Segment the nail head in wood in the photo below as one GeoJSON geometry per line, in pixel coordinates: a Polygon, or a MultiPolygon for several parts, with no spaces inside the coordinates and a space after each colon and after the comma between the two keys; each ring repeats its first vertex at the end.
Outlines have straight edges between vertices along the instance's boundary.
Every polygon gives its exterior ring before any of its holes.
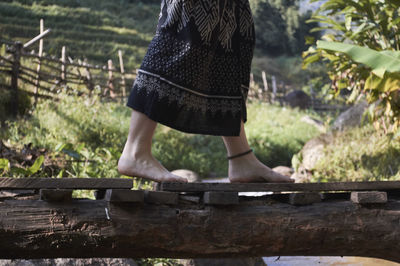
{"type": "Polygon", "coordinates": [[[45,201],[52,202],[59,202],[63,201],[64,202],[71,201],[72,199],[72,194],[73,190],[71,189],[40,189],[40,199],[45,201]]]}
{"type": "Polygon", "coordinates": [[[214,205],[230,205],[239,204],[239,199],[238,192],[215,192],[209,191],[211,192],[206,192],[205,191],[203,200],[205,204],[214,205]]]}
{"type": "Polygon", "coordinates": [[[142,190],[119,189],[108,189],[106,192],[105,196],[105,200],[109,202],[124,202],[139,203],[143,203],[144,201],[144,191],[142,190]]]}
{"type": "Polygon", "coordinates": [[[362,204],[381,203],[386,203],[387,201],[387,194],[386,192],[372,191],[363,191],[359,192],[352,192],[351,195],[351,201],[354,203],[362,204]]]}
{"type": "Polygon", "coordinates": [[[178,193],[174,192],[156,191],[145,191],[145,202],[148,203],[165,204],[172,205],[176,205],[178,202],[178,197],[179,197],[178,193]]]}
{"type": "Polygon", "coordinates": [[[315,203],[321,202],[321,195],[318,193],[310,192],[308,192],[303,193],[291,193],[289,196],[289,203],[292,205],[300,205],[298,206],[305,205],[309,205],[315,203]]]}

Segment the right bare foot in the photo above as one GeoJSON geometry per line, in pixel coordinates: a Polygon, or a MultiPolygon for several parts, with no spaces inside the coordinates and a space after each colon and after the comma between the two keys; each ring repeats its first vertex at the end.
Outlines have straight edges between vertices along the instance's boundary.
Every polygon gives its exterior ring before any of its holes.
{"type": "Polygon", "coordinates": [[[280,174],[274,171],[262,163],[257,159],[253,153],[252,153],[245,156],[233,159],[229,163],[229,178],[231,183],[256,183],[260,182],[283,183],[292,183],[295,181],[289,177],[280,174]]]}
{"type": "Polygon", "coordinates": [[[128,156],[123,154],[118,162],[118,170],[120,174],[132,177],[138,177],[157,182],[179,182],[184,183],[188,182],[187,179],[173,174],[169,172],[166,168],[151,155],[141,155],[140,157],[132,158],[128,156]]]}

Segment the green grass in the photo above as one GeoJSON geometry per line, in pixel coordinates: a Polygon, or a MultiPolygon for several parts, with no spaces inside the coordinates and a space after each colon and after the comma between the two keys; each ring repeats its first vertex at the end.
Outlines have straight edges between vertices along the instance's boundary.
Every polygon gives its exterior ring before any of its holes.
{"type": "Polygon", "coordinates": [[[370,124],[363,127],[350,129],[343,132],[336,133],[333,138],[333,142],[328,145],[325,149],[323,158],[317,164],[313,173],[313,177],[312,181],[368,181],[391,180],[400,180],[400,139],[392,139],[392,137],[384,134],[380,131],[375,130],[370,124]]]}
{"type": "MultiPolygon", "coordinates": [[[[31,143],[37,147],[44,148],[56,154],[65,156],[70,159],[88,160],[91,162],[74,164],[65,169],[61,169],[53,175],[60,176],[95,177],[115,177],[119,176],[116,168],[117,162],[125,142],[129,126],[130,109],[120,104],[111,102],[103,102],[97,97],[82,97],[63,96],[60,102],[44,101],[39,104],[30,118],[12,122],[7,122],[7,128],[3,133],[2,140],[13,146],[21,148],[23,144],[31,143]]],[[[300,121],[301,116],[306,113],[302,112],[259,103],[253,103],[248,106],[249,114],[249,120],[246,127],[250,144],[259,158],[270,166],[283,165],[289,165],[293,154],[298,152],[306,141],[319,133],[313,127],[300,121]]],[[[226,152],[221,138],[214,136],[186,134],[160,125],[157,129],[153,141],[153,154],[170,170],[184,168],[192,170],[204,177],[211,176],[227,176],[227,165],[226,152]]],[[[36,176],[47,174],[39,171],[36,176]]]]}
{"type": "MultiPolygon", "coordinates": [[[[52,32],[44,39],[44,50],[46,54],[56,55],[60,54],[62,46],[66,45],[68,54],[73,58],[87,58],[91,63],[104,65],[109,58],[117,61],[117,52],[120,48],[124,54],[124,62],[127,69],[133,69],[139,66],[155,30],[161,5],[155,1],[146,1],[146,5],[139,1],[96,1],[92,0],[78,1],[71,0],[67,1],[56,0],[50,1],[28,1],[18,0],[0,2],[0,36],[14,40],[28,41],[39,33],[39,19],[44,18],[45,28],[51,28],[52,32]]],[[[37,45],[30,48],[37,50],[37,45]]]]}
{"type": "Polygon", "coordinates": [[[290,166],[293,155],[299,151],[308,140],[320,134],[314,127],[299,120],[306,114],[318,118],[318,115],[312,112],[307,112],[271,105],[256,103],[248,105],[248,111],[249,119],[246,125],[247,134],[250,146],[254,148],[256,153],[261,161],[272,167],[280,165],[290,166]]]}

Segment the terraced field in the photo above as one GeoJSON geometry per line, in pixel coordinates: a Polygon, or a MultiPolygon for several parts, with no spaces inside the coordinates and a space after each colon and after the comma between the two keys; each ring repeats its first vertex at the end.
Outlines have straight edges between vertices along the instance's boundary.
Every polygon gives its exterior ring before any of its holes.
{"type": "MultiPolygon", "coordinates": [[[[66,45],[68,56],[75,58],[87,58],[90,62],[98,64],[105,64],[109,58],[116,62],[118,57],[117,50],[122,49],[126,68],[132,69],[139,66],[149,43],[154,33],[160,8],[159,1],[152,1],[146,0],[145,4],[140,1],[124,0],[115,1],[95,0],[51,0],[33,1],[15,0],[13,1],[0,1],[0,39],[6,39],[26,41],[39,34],[39,21],[43,17],[46,29],[51,27],[52,31],[45,39],[44,46],[45,53],[52,55],[60,55],[62,46],[66,45]]],[[[31,48],[38,50],[37,44],[31,48]]]]}

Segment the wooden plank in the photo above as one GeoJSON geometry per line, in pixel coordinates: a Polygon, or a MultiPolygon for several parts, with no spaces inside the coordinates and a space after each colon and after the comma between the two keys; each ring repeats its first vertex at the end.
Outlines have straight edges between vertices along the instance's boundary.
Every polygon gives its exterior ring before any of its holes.
{"type": "Polygon", "coordinates": [[[309,205],[315,203],[321,202],[321,196],[319,193],[315,192],[307,192],[305,193],[291,193],[289,197],[289,203],[292,205],[309,205]]]}
{"type": "Polygon", "coordinates": [[[374,191],[363,191],[361,192],[352,192],[351,195],[351,201],[354,203],[363,204],[382,203],[386,203],[388,199],[387,198],[387,194],[386,192],[374,191]]]}
{"type": "Polygon", "coordinates": [[[71,201],[72,199],[72,194],[73,190],[71,189],[40,189],[40,199],[45,201],[52,202],[59,202],[64,201],[62,202],[71,201]]]}
{"type": "Polygon", "coordinates": [[[179,200],[186,202],[193,203],[197,204],[200,203],[200,197],[198,196],[191,196],[183,195],[179,195],[179,200]]]}
{"type": "Polygon", "coordinates": [[[122,202],[139,203],[143,203],[144,201],[144,191],[142,190],[119,189],[118,189],[107,189],[105,196],[105,200],[109,202],[122,202]]]}
{"type": "Polygon", "coordinates": [[[53,189],[57,188],[62,189],[131,189],[133,186],[133,179],[111,178],[0,178],[0,189],[5,189],[9,190],[14,189],[39,189],[44,188],[53,189]]]}
{"type": "Polygon", "coordinates": [[[233,183],[235,184],[227,183],[163,183],[159,184],[159,190],[166,191],[204,192],[207,191],[224,191],[247,192],[256,192],[267,191],[278,192],[301,191],[358,191],[379,190],[383,191],[388,190],[400,190],[400,181],[376,181],[372,182],[342,182],[320,183],[233,183]]]}
{"type": "Polygon", "coordinates": [[[145,191],[145,201],[146,203],[165,204],[170,205],[174,205],[178,204],[178,202],[179,194],[175,192],[159,191],[145,191]]]}
{"type": "Polygon", "coordinates": [[[220,192],[212,191],[210,192],[206,192],[205,191],[203,200],[205,204],[212,205],[232,205],[239,204],[239,197],[237,192],[220,192]]]}
{"type": "Polygon", "coordinates": [[[9,190],[11,191],[6,190],[2,190],[1,192],[0,190],[0,200],[10,198],[14,198],[28,196],[32,196],[37,194],[38,193],[34,190],[9,190]]]}
{"type": "Polygon", "coordinates": [[[328,193],[321,193],[321,197],[323,201],[336,200],[350,200],[350,198],[351,192],[335,192],[331,193],[327,192],[328,193]]]}

